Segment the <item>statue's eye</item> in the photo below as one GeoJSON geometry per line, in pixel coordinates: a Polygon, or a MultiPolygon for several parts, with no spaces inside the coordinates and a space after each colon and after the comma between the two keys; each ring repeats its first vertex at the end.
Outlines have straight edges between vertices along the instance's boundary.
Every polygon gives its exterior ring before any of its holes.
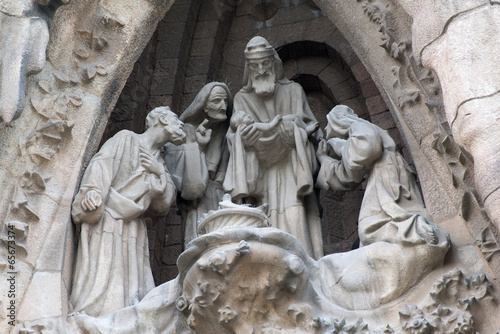
{"type": "Polygon", "coordinates": [[[251,63],[249,64],[252,69],[257,69],[258,68],[258,64],[254,63],[251,63]]]}

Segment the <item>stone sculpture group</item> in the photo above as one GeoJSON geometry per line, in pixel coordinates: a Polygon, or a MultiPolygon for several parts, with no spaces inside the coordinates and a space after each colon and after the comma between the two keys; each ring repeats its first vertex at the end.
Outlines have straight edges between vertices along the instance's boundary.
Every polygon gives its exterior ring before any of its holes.
{"type": "Polygon", "coordinates": [[[412,171],[395,148],[395,144],[386,131],[358,117],[347,106],[337,106],[328,114],[325,138],[308,104],[303,88],[285,77],[281,60],[266,39],[257,36],[250,40],[245,50],[245,70],[242,88],[233,99],[226,84],[215,82],[205,85],[179,119],[165,106],[149,113],[146,132],[140,135],[124,130],[108,141],[90,163],[73,204],[73,220],[82,227],[71,299],[76,323],[83,332],[120,333],[148,332],[148,328],[167,333],[291,333],[321,333],[330,316],[356,310],[368,310],[385,304],[401,296],[434,269],[440,267],[450,246],[449,235],[427,219],[425,207],[412,171]],[[359,218],[360,248],[349,252],[323,256],[319,205],[315,188],[348,191],[366,179],[367,183],[359,218]],[[145,214],[165,214],[174,201],[176,192],[185,232],[185,251],[178,260],[180,276],[155,288],[149,264],[145,214]],[[164,161],[159,155],[163,144],[165,148],[164,161]]]}

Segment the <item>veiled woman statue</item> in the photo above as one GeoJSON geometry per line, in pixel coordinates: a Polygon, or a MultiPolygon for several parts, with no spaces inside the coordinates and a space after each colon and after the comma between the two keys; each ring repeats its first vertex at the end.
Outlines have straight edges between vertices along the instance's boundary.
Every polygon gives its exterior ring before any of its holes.
{"type": "Polygon", "coordinates": [[[168,143],[165,147],[166,151],[165,160],[178,191],[178,206],[181,212],[184,229],[184,243],[186,244],[197,237],[197,223],[201,216],[211,210],[216,210],[224,193],[222,187],[228,161],[228,152],[225,137],[227,131],[232,108],[232,96],[226,84],[218,82],[213,82],[204,86],[197,95],[192,103],[182,114],[179,119],[185,123],[184,129],[187,135],[187,142],[179,147],[168,143]]]}
{"type": "Polygon", "coordinates": [[[449,234],[428,220],[423,200],[417,185],[414,174],[403,158],[395,149],[395,143],[386,131],[367,121],[359,118],[351,109],[345,106],[336,106],[327,116],[326,141],[320,142],[317,153],[321,165],[316,185],[325,190],[330,188],[337,191],[348,190],[367,179],[367,183],[358,221],[358,231],[362,247],[353,251],[326,256],[317,263],[324,276],[332,277],[331,284],[327,281],[321,282],[324,293],[338,305],[352,309],[364,309],[380,305],[396,298],[413,286],[430,271],[441,266],[450,245],[449,234]],[[336,158],[328,156],[327,143],[333,148],[336,158]]]}

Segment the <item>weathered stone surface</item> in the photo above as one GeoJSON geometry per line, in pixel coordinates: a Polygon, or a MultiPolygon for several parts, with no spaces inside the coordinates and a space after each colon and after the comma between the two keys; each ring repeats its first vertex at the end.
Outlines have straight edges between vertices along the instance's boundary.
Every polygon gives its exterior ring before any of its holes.
{"type": "MultiPolygon", "coordinates": [[[[192,324],[202,318],[195,299],[190,308],[182,309],[182,283],[195,287],[206,274],[220,281],[219,273],[209,271],[198,274],[191,282],[174,280],[153,290],[138,306],[120,310],[115,314],[95,319],[81,315],[66,318],[74,257],[73,227],[69,220],[69,207],[83,166],[97,149],[103,127],[134,60],[167,5],[167,1],[140,1],[103,2],[84,0],[69,4],[63,15],[56,14],[47,55],[54,56],[40,74],[28,77],[26,107],[18,119],[0,128],[0,221],[15,222],[20,267],[17,278],[22,316],[14,329],[4,321],[8,302],[3,275],[0,302],[1,331],[71,333],[79,325],[89,332],[194,333],[189,323],[201,333],[240,331],[246,320],[254,331],[319,333],[334,332],[414,332],[445,333],[471,329],[486,334],[498,332],[498,306],[486,300],[499,294],[495,280],[500,274],[500,249],[497,230],[490,222],[478,192],[482,192],[489,216],[498,221],[499,192],[495,191],[498,148],[495,144],[498,102],[496,32],[497,1],[341,1],[298,1],[270,2],[270,10],[262,10],[263,2],[177,0],[130,76],[115,111],[109,120],[111,133],[123,128],[143,130],[144,109],[171,104],[180,115],[194,99],[197,89],[187,77],[204,77],[206,82],[214,78],[229,83],[233,93],[240,89],[244,66],[241,52],[253,34],[268,36],[277,48],[295,45],[285,73],[304,85],[311,109],[323,128],[335,91],[352,93],[352,88],[329,85],[317,78],[319,66],[329,61],[344,68],[347,86],[358,85],[357,95],[343,102],[359,115],[387,128],[397,147],[417,170],[427,209],[439,227],[450,233],[453,245],[443,268],[431,272],[407,293],[373,312],[340,310],[327,303],[318,308],[302,301],[285,310],[280,293],[290,296],[290,291],[268,283],[279,276],[253,262],[248,289],[257,288],[257,296],[271,296],[281,290],[274,298],[253,301],[267,311],[264,315],[248,312],[232,318],[240,305],[234,301],[234,293],[228,294],[237,307],[228,308],[222,291],[218,307],[206,311],[214,327],[192,324]],[[29,301],[45,297],[36,287],[39,275],[49,273],[54,280],[47,285],[60,290],[34,307],[29,301]],[[445,121],[438,78],[418,64],[420,59],[437,70],[443,86],[446,110],[453,135],[445,121]],[[206,50],[194,49],[195,57],[190,52],[193,35],[213,40],[206,50]],[[322,48],[327,51],[313,63],[306,59],[322,48]],[[168,94],[161,90],[162,79],[171,79],[168,94]],[[96,10],[103,14],[103,22],[89,19],[96,10]],[[254,15],[236,16],[250,5],[254,15]],[[257,278],[255,272],[272,275],[268,281],[257,278]],[[459,140],[475,160],[458,146],[453,139],[459,140]],[[155,79],[156,94],[150,95],[153,75],[155,79]],[[48,300],[57,304],[51,309],[44,308],[48,300]],[[71,31],[63,43],[57,36],[71,31]],[[96,47],[85,47],[89,36],[96,47]],[[117,49],[132,57],[120,58],[117,49]],[[105,35],[99,28],[101,23],[107,27],[105,35]],[[64,46],[59,54],[53,44],[64,46]],[[480,183],[474,187],[474,171],[480,183]],[[268,324],[260,321],[271,314],[268,324]],[[148,22],[134,31],[139,22],[148,22]]],[[[180,217],[171,209],[171,216],[148,223],[151,247],[150,258],[157,284],[173,279],[178,273],[176,266],[162,264],[163,255],[173,264],[182,247],[180,217]]],[[[323,200],[324,212],[323,225],[327,252],[348,251],[356,235],[357,210],[361,203],[351,199],[352,192],[335,205],[323,200]]],[[[0,11],[19,16],[36,2],[30,0],[0,2],[0,11]]],[[[352,254],[337,256],[329,267],[338,265],[352,254]]],[[[204,255],[189,248],[184,258],[204,255]]],[[[365,291],[351,303],[365,303],[365,291]]],[[[5,225],[1,225],[2,243],[6,246],[5,225]]],[[[331,284],[330,273],[318,281],[331,284]]],[[[290,251],[295,241],[289,241],[283,254],[290,251]]],[[[7,270],[6,263],[0,260],[0,269],[7,270]]],[[[353,277],[342,276],[341,285],[353,277]]],[[[402,259],[389,260],[392,267],[402,259]]],[[[393,253],[408,256],[404,250],[393,253]]],[[[383,281],[378,289],[389,285],[383,281]]]]}
{"type": "Polygon", "coordinates": [[[461,14],[477,9],[490,7],[493,3],[486,0],[468,0],[464,1],[458,0],[454,0],[444,3],[431,0],[421,0],[417,1],[405,0],[398,0],[408,14],[413,17],[413,30],[412,43],[417,59],[421,57],[423,49],[441,36],[445,31],[446,26],[452,21],[456,19],[460,19],[461,14]]]}

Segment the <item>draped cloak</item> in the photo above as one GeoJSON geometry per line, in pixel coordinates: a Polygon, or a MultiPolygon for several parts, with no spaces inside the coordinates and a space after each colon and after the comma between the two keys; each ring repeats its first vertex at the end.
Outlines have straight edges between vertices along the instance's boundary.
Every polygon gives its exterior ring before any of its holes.
{"type": "MultiPolygon", "coordinates": [[[[122,130],[105,143],[101,149],[92,159],[83,177],[80,189],[72,205],[72,216],[75,223],[81,225],[80,242],[78,248],[72,293],[70,299],[74,311],[97,317],[137,303],[155,286],[150,265],[147,229],[143,216],[146,211],[157,214],[166,214],[175,198],[176,188],[167,172],[162,175],[163,181],[156,176],[146,171],[141,165],[139,156],[141,148],[147,152],[146,147],[141,147],[140,136],[128,130],[122,130]],[[102,198],[103,203],[94,211],[83,211],[81,203],[89,190],[96,190],[102,198]]],[[[159,151],[153,154],[159,162],[163,163],[159,151]]]]}
{"type": "Polygon", "coordinates": [[[348,130],[348,138],[342,152],[341,160],[327,159],[321,166],[318,176],[316,185],[325,190],[330,188],[337,191],[347,190],[367,179],[367,184],[360,210],[358,226],[360,240],[363,245],[381,241],[404,244],[420,244],[426,242],[416,233],[417,223],[432,224],[426,220],[426,210],[413,172],[399,153],[395,149],[395,143],[386,131],[364,120],[360,120],[351,124],[348,130]]]}
{"type": "MultiPolygon", "coordinates": [[[[278,130],[270,136],[260,137],[252,148],[245,148],[241,141],[240,130],[229,129],[227,136],[230,155],[228,167],[223,185],[225,191],[230,193],[234,199],[251,197],[257,200],[257,206],[268,202],[271,225],[291,234],[299,239],[312,257],[318,259],[323,255],[323,249],[318,202],[314,190],[313,174],[318,170],[314,146],[304,129],[291,122],[294,132],[284,138],[278,130]]],[[[234,101],[234,110],[242,110],[252,116],[256,122],[267,122],[277,115],[298,115],[306,125],[317,121],[309,108],[304,91],[299,84],[287,81],[285,83],[277,82],[274,96],[267,98],[256,95],[253,91],[241,90],[236,94],[234,101]]]]}
{"type": "Polygon", "coordinates": [[[341,160],[328,158],[323,161],[315,184],[322,189],[348,190],[367,179],[366,188],[359,214],[358,229],[361,247],[352,251],[325,256],[317,262],[321,277],[330,277],[331,279],[321,281],[322,290],[328,298],[340,306],[352,309],[367,309],[376,307],[395,299],[415,285],[430,271],[443,265],[444,258],[450,246],[449,234],[427,220],[425,207],[413,173],[402,157],[395,149],[395,143],[386,131],[366,121],[359,119],[346,128],[347,139],[341,150],[341,160]],[[433,231],[431,236],[423,237],[421,232],[425,229],[433,231]],[[365,298],[370,295],[375,298],[365,298]]]}
{"type": "Polygon", "coordinates": [[[186,244],[197,237],[198,219],[210,210],[216,210],[223,195],[222,184],[224,174],[227,166],[228,154],[225,141],[226,122],[221,122],[213,127],[210,141],[204,152],[196,141],[196,129],[200,124],[185,123],[184,130],[188,139],[187,143],[177,146],[170,143],[165,144],[165,161],[168,169],[172,174],[174,182],[179,192],[180,198],[178,206],[182,214],[184,226],[184,243],[186,244]]]}

